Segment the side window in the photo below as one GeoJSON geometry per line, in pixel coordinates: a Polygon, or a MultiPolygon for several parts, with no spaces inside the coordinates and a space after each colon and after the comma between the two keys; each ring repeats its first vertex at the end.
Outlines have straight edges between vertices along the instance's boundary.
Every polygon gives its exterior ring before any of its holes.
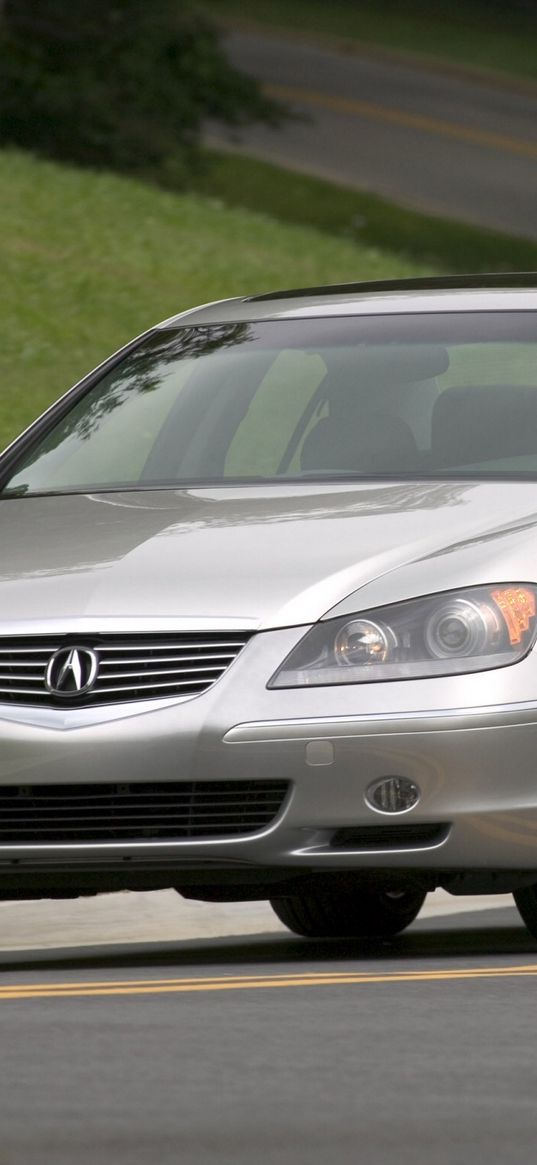
{"type": "Polygon", "coordinates": [[[302,451],[307,442],[309,435],[316,427],[319,421],[329,416],[329,407],[328,402],[324,396],[313,410],[309,416],[293,452],[286,471],[291,475],[300,473],[302,466],[302,451]]]}
{"type": "Polygon", "coordinates": [[[278,355],[263,378],[229,447],[225,463],[225,476],[275,475],[297,425],[326,374],[326,366],[321,357],[304,351],[286,350],[278,355]]]}
{"type": "Polygon", "coordinates": [[[492,384],[517,385],[524,384],[537,387],[536,343],[518,343],[467,344],[450,348],[450,364],[448,370],[437,380],[442,389],[459,385],[481,385],[492,384]]]}

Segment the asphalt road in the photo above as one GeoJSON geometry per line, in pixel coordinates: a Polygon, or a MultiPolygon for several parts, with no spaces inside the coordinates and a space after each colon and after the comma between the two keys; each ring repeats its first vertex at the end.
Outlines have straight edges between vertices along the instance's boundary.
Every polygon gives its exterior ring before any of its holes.
{"type": "Polygon", "coordinates": [[[0,956],[0,1023],[3,1070],[0,1097],[0,1165],[221,1165],[348,1165],[414,1165],[425,1161],[430,1165],[529,1165],[534,1160],[536,1124],[535,989],[537,950],[512,907],[481,912],[425,918],[397,940],[375,943],[307,942],[282,933],[42,952],[4,951],[0,956]]]}
{"type": "MultiPolygon", "coordinates": [[[[249,127],[236,135],[233,146],[257,157],[383,195],[416,208],[537,239],[537,93],[510,91],[446,72],[418,70],[414,65],[358,53],[344,54],[295,39],[290,41],[268,33],[234,32],[227,37],[227,49],[233,62],[259,79],[303,116],[275,130],[260,126],[249,127]]],[[[212,129],[211,139],[225,140],[225,131],[212,129]]]]}

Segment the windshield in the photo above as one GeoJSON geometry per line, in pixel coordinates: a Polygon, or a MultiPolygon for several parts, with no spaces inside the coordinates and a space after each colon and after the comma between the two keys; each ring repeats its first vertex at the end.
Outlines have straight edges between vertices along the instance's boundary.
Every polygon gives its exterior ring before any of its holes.
{"type": "Polygon", "coordinates": [[[300,479],[404,477],[537,478],[537,336],[533,313],[474,313],[276,321],[177,327],[154,332],[73,402],[67,401],[64,415],[40,431],[4,483],[3,496],[132,488],[182,487],[187,485],[300,479]]]}

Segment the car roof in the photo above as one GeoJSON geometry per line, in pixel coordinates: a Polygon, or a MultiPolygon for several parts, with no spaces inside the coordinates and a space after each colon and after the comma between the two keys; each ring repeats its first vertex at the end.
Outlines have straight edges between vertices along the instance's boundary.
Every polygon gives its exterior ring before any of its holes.
{"type": "Polygon", "coordinates": [[[163,321],[161,328],[183,323],[196,324],[308,318],[352,315],[481,311],[537,310],[537,272],[471,275],[445,276],[409,279],[361,282],[309,288],[291,289],[218,301],[190,309],[163,321]]]}

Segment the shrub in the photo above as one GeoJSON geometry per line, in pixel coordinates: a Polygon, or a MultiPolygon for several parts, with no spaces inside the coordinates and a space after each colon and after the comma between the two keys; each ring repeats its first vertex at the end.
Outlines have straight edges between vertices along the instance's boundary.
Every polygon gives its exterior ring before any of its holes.
{"type": "Polygon", "coordinates": [[[38,153],[83,164],[143,172],[179,155],[187,165],[195,155],[202,120],[210,117],[231,124],[253,119],[274,120],[277,108],[263,96],[254,80],[234,69],[225,58],[216,30],[189,0],[83,0],[4,0],[0,18],[0,143],[21,146],[38,153]]]}

